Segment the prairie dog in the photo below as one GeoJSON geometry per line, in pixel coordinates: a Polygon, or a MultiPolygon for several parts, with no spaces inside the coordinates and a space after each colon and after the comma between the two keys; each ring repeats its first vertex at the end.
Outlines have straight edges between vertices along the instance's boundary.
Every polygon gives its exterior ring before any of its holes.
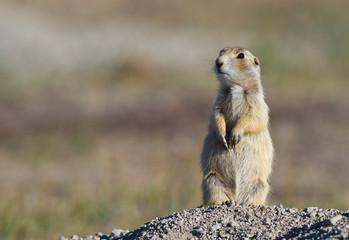
{"type": "Polygon", "coordinates": [[[221,204],[227,201],[232,201],[237,204],[256,205],[264,204],[269,190],[268,179],[272,168],[273,150],[272,141],[268,130],[269,110],[264,100],[264,95],[261,81],[259,60],[246,49],[236,47],[232,48],[223,48],[215,62],[215,71],[220,84],[216,101],[210,119],[207,136],[205,140],[201,157],[201,165],[203,173],[202,189],[204,205],[210,205],[221,204]]]}

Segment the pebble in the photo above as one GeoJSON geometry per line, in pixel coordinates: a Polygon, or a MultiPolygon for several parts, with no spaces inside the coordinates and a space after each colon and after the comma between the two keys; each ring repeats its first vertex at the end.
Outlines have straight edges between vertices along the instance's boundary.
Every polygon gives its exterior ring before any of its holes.
{"type": "Polygon", "coordinates": [[[123,230],[114,228],[113,230],[112,228],[111,235],[114,236],[119,236],[125,231],[123,230]]]}
{"type": "Polygon", "coordinates": [[[72,235],[71,238],[71,240],[79,240],[79,237],[76,235],[72,235]]]}
{"type": "Polygon", "coordinates": [[[309,214],[309,215],[311,218],[315,218],[317,214],[316,211],[314,211],[309,214]]]}
{"type": "Polygon", "coordinates": [[[199,237],[203,236],[204,232],[202,228],[200,227],[201,228],[194,229],[192,232],[193,235],[197,237],[199,237]]]}
{"type": "Polygon", "coordinates": [[[330,221],[332,225],[336,225],[338,221],[339,221],[343,218],[342,215],[338,215],[336,216],[331,218],[330,221]]]}
{"type": "Polygon", "coordinates": [[[304,209],[306,212],[310,213],[318,210],[318,207],[308,207],[304,209]]]}
{"type": "Polygon", "coordinates": [[[221,225],[220,224],[216,224],[211,227],[211,231],[215,231],[221,228],[221,225]]]}
{"type": "Polygon", "coordinates": [[[230,235],[228,233],[224,232],[220,232],[219,231],[218,236],[222,238],[226,238],[230,235]]]}
{"type": "Polygon", "coordinates": [[[298,210],[294,208],[290,208],[289,211],[291,213],[296,213],[298,210]]]}
{"type": "Polygon", "coordinates": [[[271,222],[272,221],[268,218],[266,218],[263,223],[266,224],[270,224],[271,222]]]}
{"type": "Polygon", "coordinates": [[[159,222],[162,224],[164,224],[168,222],[168,219],[163,219],[159,222]]]}
{"type": "Polygon", "coordinates": [[[238,223],[234,221],[231,221],[227,223],[226,226],[229,227],[239,227],[239,224],[238,223]]]}

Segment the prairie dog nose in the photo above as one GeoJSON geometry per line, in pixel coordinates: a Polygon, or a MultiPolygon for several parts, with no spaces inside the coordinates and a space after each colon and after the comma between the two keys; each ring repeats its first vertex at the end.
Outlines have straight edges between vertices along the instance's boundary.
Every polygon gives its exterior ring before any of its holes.
{"type": "Polygon", "coordinates": [[[216,66],[219,68],[223,65],[223,61],[221,61],[218,57],[215,62],[216,66]]]}

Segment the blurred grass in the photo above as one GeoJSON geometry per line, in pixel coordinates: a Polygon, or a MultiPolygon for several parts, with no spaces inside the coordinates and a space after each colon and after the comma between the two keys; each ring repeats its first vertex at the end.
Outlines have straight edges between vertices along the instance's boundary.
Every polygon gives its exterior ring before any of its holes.
{"type": "MultiPolygon", "coordinates": [[[[66,31],[82,30],[78,26],[87,26],[88,32],[113,20],[136,23],[147,27],[156,38],[174,31],[182,42],[169,44],[175,51],[162,52],[165,46],[142,46],[149,34],[136,41],[138,47],[126,49],[127,54],[116,55],[114,60],[87,64],[68,70],[48,62],[39,68],[34,64],[36,56],[21,56],[31,60],[24,68],[13,52],[2,51],[0,73],[0,228],[0,239],[57,239],[62,235],[87,235],[99,231],[108,232],[113,228],[133,229],[154,218],[201,205],[200,183],[201,179],[199,160],[209,114],[215,97],[217,83],[212,72],[212,63],[220,48],[226,45],[241,45],[248,48],[260,58],[267,100],[271,108],[271,127],[276,150],[275,166],[271,182],[273,190],[268,203],[294,207],[318,206],[324,208],[348,208],[349,195],[347,173],[349,127],[348,122],[348,69],[349,34],[346,30],[348,18],[346,1],[242,2],[236,3],[203,1],[165,3],[157,0],[142,2],[116,1],[69,1],[49,2],[40,0],[12,1],[30,16],[39,12],[48,15],[48,22],[66,22],[70,27],[66,31]],[[178,45],[184,46],[186,54],[177,60],[172,55],[181,51],[178,45]],[[147,58],[142,48],[151,47],[155,59],[147,58]],[[15,68],[6,67],[9,62],[16,62],[15,68]],[[189,56],[198,57],[193,62],[189,56]]],[[[58,52],[60,45],[50,47],[58,52]]]]}
{"type": "MultiPolygon", "coordinates": [[[[130,142],[135,143],[133,139],[124,137],[125,144],[118,140],[106,139],[102,136],[97,136],[98,141],[88,143],[78,136],[70,135],[65,137],[70,141],[60,143],[61,147],[56,148],[51,143],[43,144],[39,139],[28,148],[42,148],[46,153],[37,153],[37,159],[33,159],[34,154],[30,151],[17,152],[14,161],[6,163],[3,167],[10,170],[6,165],[12,166],[17,172],[13,177],[13,172],[3,173],[1,177],[11,182],[2,198],[0,210],[2,223],[1,234],[3,239],[34,238],[54,236],[58,238],[60,234],[68,235],[73,233],[86,234],[86,230],[94,231],[107,231],[116,226],[121,228],[132,229],[137,227],[143,222],[164,214],[176,211],[183,207],[190,208],[200,203],[200,182],[198,165],[193,161],[188,164],[177,158],[175,163],[169,163],[163,160],[169,158],[174,159],[173,155],[178,155],[182,158],[198,156],[199,152],[192,153],[190,149],[185,154],[170,153],[159,148],[165,144],[161,140],[155,137],[142,140],[150,143],[142,147],[130,146],[130,142]],[[56,152],[65,151],[71,155],[65,157],[56,152]],[[175,176],[175,172],[180,172],[179,177],[175,176]],[[71,146],[77,147],[71,152],[71,146]],[[84,145],[82,152],[80,145],[84,145]]],[[[18,144],[25,146],[29,142],[26,140],[18,144]]],[[[45,139],[49,142],[56,142],[51,139],[45,139]]]]}

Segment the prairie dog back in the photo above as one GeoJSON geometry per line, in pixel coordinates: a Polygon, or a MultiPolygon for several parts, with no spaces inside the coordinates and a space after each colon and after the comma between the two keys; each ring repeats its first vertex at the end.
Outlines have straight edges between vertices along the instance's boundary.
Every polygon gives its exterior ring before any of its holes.
{"type": "Polygon", "coordinates": [[[215,62],[215,71],[220,84],[216,100],[210,118],[207,136],[205,140],[201,157],[201,164],[203,175],[202,186],[204,205],[220,204],[227,201],[232,201],[238,204],[259,205],[265,203],[269,190],[268,179],[272,169],[273,151],[272,143],[268,128],[269,120],[269,109],[265,102],[260,73],[260,61],[248,50],[238,47],[232,48],[223,48],[215,62]]]}

